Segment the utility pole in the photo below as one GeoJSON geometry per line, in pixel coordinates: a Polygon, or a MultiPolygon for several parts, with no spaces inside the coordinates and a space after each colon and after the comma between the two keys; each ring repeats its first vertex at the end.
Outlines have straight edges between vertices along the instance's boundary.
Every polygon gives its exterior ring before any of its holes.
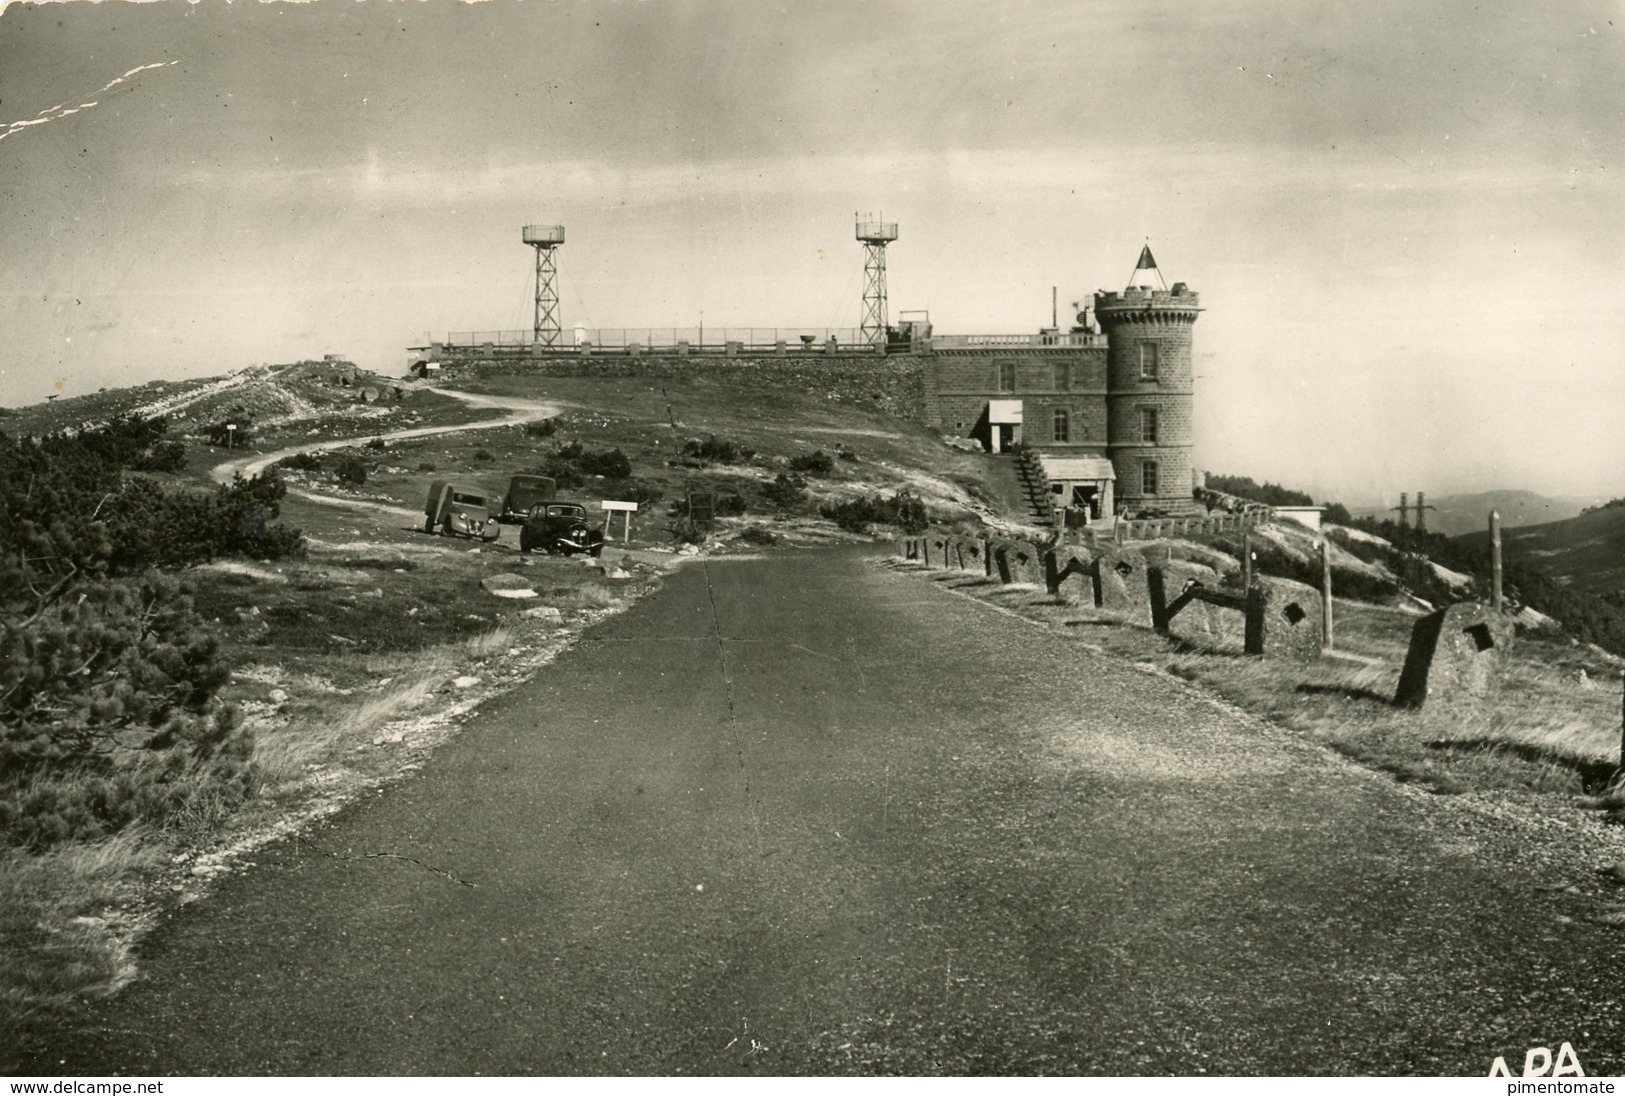
{"type": "Polygon", "coordinates": [[[1321,551],[1322,575],[1323,648],[1327,650],[1333,649],[1332,567],[1329,537],[1323,537],[1320,546],[1321,551]]]}
{"type": "Polygon", "coordinates": [[[1491,599],[1491,609],[1499,613],[1503,607],[1503,562],[1501,529],[1498,511],[1492,510],[1489,516],[1489,529],[1490,535],[1492,580],[1491,599]]]}
{"type": "Polygon", "coordinates": [[[1427,533],[1425,512],[1429,510],[1436,510],[1436,507],[1425,505],[1425,493],[1418,492],[1415,508],[1416,518],[1416,530],[1420,533],[1427,533]]]}

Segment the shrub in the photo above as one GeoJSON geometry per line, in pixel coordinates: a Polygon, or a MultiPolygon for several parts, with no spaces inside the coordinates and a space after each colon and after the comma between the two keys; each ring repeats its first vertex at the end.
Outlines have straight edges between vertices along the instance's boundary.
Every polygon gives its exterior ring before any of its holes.
{"type": "Polygon", "coordinates": [[[487,462],[495,459],[493,454],[488,450],[482,447],[473,451],[472,458],[477,461],[487,462]]]}
{"type": "Polygon", "coordinates": [[[714,434],[704,440],[692,439],[685,443],[684,450],[685,454],[710,463],[731,464],[747,461],[755,455],[755,451],[727,439],[720,439],[714,434]]]}
{"type": "Polygon", "coordinates": [[[183,442],[171,440],[156,443],[143,453],[133,458],[128,466],[131,470],[151,472],[174,473],[184,471],[187,465],[186,448],[183,442]]]}
{"type": "Polygon", "coordinates": [[[618,447],[607,451],[583,452],[576,462],[585,475],[601,476],[611,480],[620,480],[630,478],[632,471],[630,461],[618,447]]]}
{"type": "Polygon", "coordinates": [[[366,442],[366,448],[374,450],[383,450],[387,448],[387,442],[381,437],[375,437],[366,442]]]}
{"type": "Polygon", "coordinates": [[[251,416],[244,414],[203,426],[203,432],[210,445],[217,447],[243,447],[251,444],[254,439],[251,416]]]}
{"type": "Polygon", "coordinates": [[[739,539],[751,544],[770,545],[778,543],[779,539],[778,535],[767,529],[757,526],[749,526],[739,532],[739,539]]]}
{"type": "Polygon", "coordinates": [[[431,462],[420,462],[417,467],[417,471],[432,473],[436,471],[436,466],[431,462]]]}
{"type": "Polygon", "coordinates": [[[715,506],[717,516],[727,517],[740,516],[747,512],[748,507],[746,499],[738,493],[718,493],[715,506]]]}
{"type": "Polygon", "coordinates": [[[872,524],[889,524],[898,526],[905,533],[916,534],[924,531],[929,524],[923,500],[903,490],[887,500],[874,496],[838,503],[826,504],[819,509],[821,515],[835,522],[838,527],[849,532],[866,533],[872,524]]]}
{"type": "Polygon", "coordinates": [[[709,530],[703,525],[683,517],[674,520],[668,528],[675,539],[682,543],[698,544],[704,542],[709,534],[709,530]]]}
{"type": "Polygon", "coordinates": [[[856,452],[844,446],[839,446],[837,454],[839,459],[851,462],[858,462],[860,459],[856,452]]]}
{"type": "Polygon", "coordinates": [[[301,451],[284,458],[276,463],[275,467],[304,471],[316,471],[322,467],[322,460],[320,454],[307,451],[301,451]]]}
{"type": "Polygon", "coordinates": [[[557,419],[550,418],[542,420],[529,422],[523,426],[524,434],[529,437],[544,438],[553,436],[557,430],[557,419]]]}
{"type": "Polygon", "coordinates": [[[83,584],[77,597],[48,604],[21,626],[8,618],[0,638],[0,774],[0,841],[38,849],[63,840],[103,836],[136,821],[163,822],[203,792],[235,803],[247,793],[250,737],[240,729],[235,709],[218,701],[215,694],[231,675],[212,636],[175,580],[150,572],[143,577],[83,584]]]}
{"type": "Polygon", "coordinates": [[[334,475],[339,483],[354,486],[359,486],[366,483],[368,476],[368,468],[366,462],[358,456],[351,454],[346,454],[339,459],[334,469],[334,475]]]}
{"type": "Polygon", "coordinates": [[[792,471],[808,475],[820,476],[830,474],[834,469],[834,459],[820,450],[792,457],[789,461],[789,466],[792,471]]]}
{"type": "Polygon", "coordinates": [[[796,472],[780,472],[773,482],[762,489],[763,499],[781,511],[789,510],[806,499],[806,481],[796,472]]]}
{"type": "Polygon", "coordinates": [[[660,488],[645,481],[634,479],[627,479],[606,485],[606,497],[611,497],[617,500],[634,502],[638,505],[640,512],[646,512],[663,500],[664,494],[660,488]]]}

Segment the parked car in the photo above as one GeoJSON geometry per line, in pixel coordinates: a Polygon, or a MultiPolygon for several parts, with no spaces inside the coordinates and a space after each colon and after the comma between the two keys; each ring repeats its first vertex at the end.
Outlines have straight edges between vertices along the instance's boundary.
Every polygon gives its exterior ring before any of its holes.
{"type": "Polygon", "coordinates": [[[538,504],[551,501],[555,498],[557,490],[556,480],[548,476],[528,474],[518,474],[511,477],[497,520],[507,523],[522,523],[532,508],[538,504]]]}
{"type": "Polygon", "coordinates": [[[497,499],[478,487],[452,483],[446,480],[436,480],[431,484],[425,508],[424,532],[469,537],[491,542],[499,538],[501,529],[492,514],[499,504],[497,499]]]}
{"type": "Polygon", "coordinates": [[[520,531],[520,551],[527,553],[534,549],[569,556],[582,551],[596,558],[602,553],[605,537],[602,525],[591,525],[584,505],[570,502],[546,502],[531,508],[520,531]]]}

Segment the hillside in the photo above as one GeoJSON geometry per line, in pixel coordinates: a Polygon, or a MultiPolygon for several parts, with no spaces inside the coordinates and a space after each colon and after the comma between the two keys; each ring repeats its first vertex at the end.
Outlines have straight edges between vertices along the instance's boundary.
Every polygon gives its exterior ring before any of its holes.
{"type": "MultiPolygon", "coordinates": [[[[1557,581],[1577,591],[1598,594],[1625,591],[1625,508],[1615,507],[1552,522],[1521,527],[1503,532],[1503,549],[1509,562],[1526,561],[1557,581]]],[[[1488,531],[1476,531],[1458,538],[1463,543],[1480,550],[1488,544],[1488,531]]]]}
{"type": "MultiPolygon", "coordinates": [[[[1485,529],[1490,511],[1498,511],[1504,528],[1519,527],[1564,520],[1579,515],[1583,508],[1604,501],[1598,498],[1574,496],[1552,497],[1525,490],[1496,490],[1471,494],[1427,496],[1428,506],[1435,508],[1426,513],[1426,526],[1431,531],[1453,537],[1485,529]]],[[[1397,520],[1397,513],[1385,508],[1354,508],[1355,515],[1397,520]]]]}

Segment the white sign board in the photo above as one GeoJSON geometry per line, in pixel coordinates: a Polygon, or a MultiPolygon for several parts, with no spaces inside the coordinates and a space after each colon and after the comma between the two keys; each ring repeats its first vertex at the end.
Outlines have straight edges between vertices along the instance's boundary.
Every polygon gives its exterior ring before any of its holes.
{"type": "Polygon", "coordinates": [[[628,502],[605,500],[601,502],[601,509],[605,511],[623,511],[634,512],[638,510],[638,504],[635,502],[628,502]]]}

